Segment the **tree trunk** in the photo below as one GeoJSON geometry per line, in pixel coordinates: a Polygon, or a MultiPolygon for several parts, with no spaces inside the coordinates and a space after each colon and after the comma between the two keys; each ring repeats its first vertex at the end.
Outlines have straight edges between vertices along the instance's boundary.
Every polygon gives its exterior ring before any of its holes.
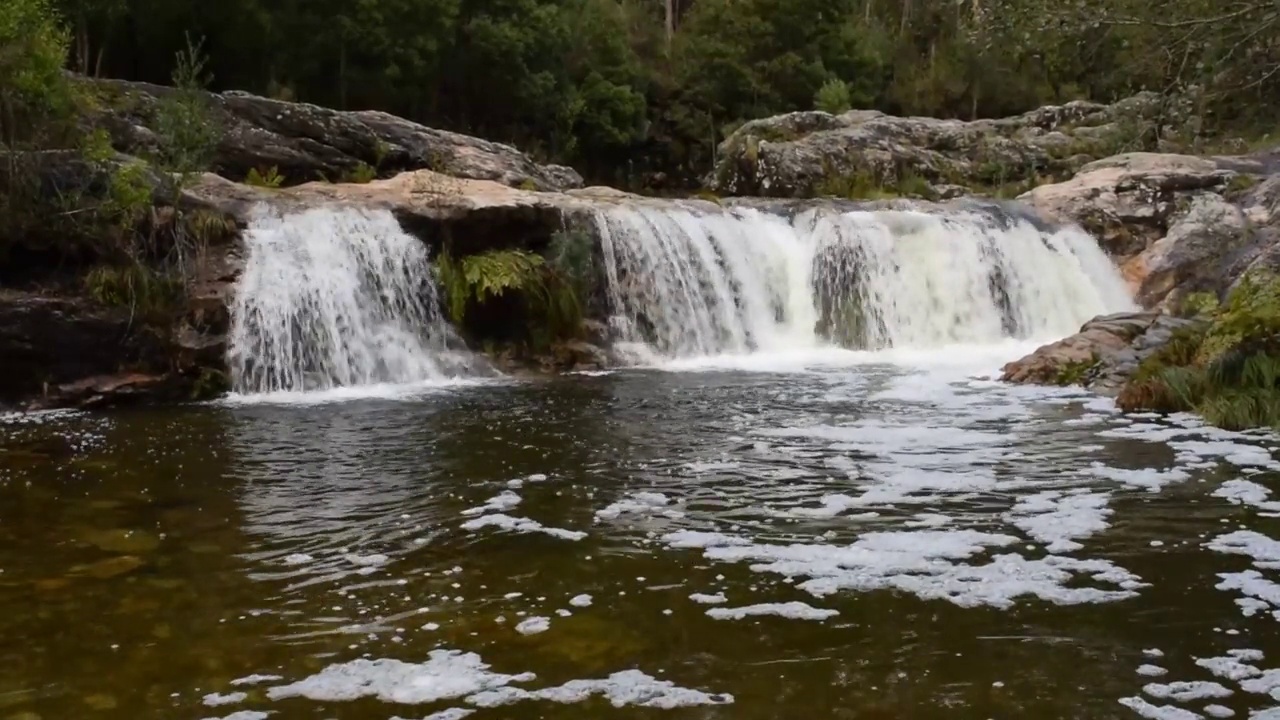
{"type": "Polygon", "coordinates": [[[673,38],[675,30],[675,0],[664,0],[665,4],[665,27],[667,44],[670,44],[673,38]]]}

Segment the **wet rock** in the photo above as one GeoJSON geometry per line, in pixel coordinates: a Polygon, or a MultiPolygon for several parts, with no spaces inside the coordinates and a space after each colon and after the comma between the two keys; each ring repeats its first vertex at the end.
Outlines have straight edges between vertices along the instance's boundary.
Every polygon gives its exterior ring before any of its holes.
{"type": "Polygon", "coordinates": [[[606,367],[609,363],[609,357],[604,349],[596,345],[581,340],[558,344],[553,350],[553,354],[551,358],[555,368],[571,370],[597,370],[606,367]]]}
{"type": "Polygon", "coordinates": [[[1024,384],[1062,385],[1080,385],[1100,394],[1113,397],[1117,395],[1144,359],[1166,344],[1178,329],[1196,324],[1195,320],[1179,318],[1159,312],[1150,311],[1100,316],[1083,325],[1079,332],[1062,340],[1040,347],[1029,355],[1005,365],[1002,370],[1002,381],[1024,384]]]}
{"type": "MultiPolygon", "coordinates": [[[[289,185],[318,180],[339,181],[367,165],[384,177],[405,170],[432,169],[454,177],[495,181],[510,186],[542,190],[560,190],[582,186],[582,177],[569,167],[540,165],[512,146],[446,131],[429,128],[380,111],[339,111],[308,104],[276,100],[236,91],[205,94],[222,134],[213,163],[218,173],[238,181],[254,169],[275,167],[289,185]]],[[[174,92],[173,88],[123,80],[83,79],[89,90],[102,100],[96,122],[109,131],[115,148],[133,155],[148,155],[157,149],[161,140],[155,131],[158,101],[174,92]]]]}
{"type": "Polygon", "coordinates": [[[877,181],[891,184],[911,175],[935,183],[987,188],[1029,180],[1043,174],[1066,175],[1089,160],[1107,155],[1122,141],[1132,141],[1133,127],[1151,126],[1168,109],[1156,94],[1144,93],[1114,105],[1080,102],[1044,107],[1016,117],[970,121],[891,116],[877,111],[855,110],[837,116],[821,112],[793,113],[747,122],[720,145],[719,162],[704,183],[717,194],[783,197],[810,197],[833,179],[867,173],[877,181]]]}

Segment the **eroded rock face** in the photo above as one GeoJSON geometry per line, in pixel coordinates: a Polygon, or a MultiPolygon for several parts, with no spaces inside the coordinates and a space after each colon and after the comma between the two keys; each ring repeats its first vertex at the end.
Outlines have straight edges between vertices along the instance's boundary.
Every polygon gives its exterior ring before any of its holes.
{"type": "MultiPolygon", "coordinates": [[[[426,127],[383,112],[367,111],[339,111],[307,104],[280,101],[240,92],[206,94],[222,136],[212,165],[218,173],[238,181],[252,169],[277,168],[289,185],[324,179],[337,182],[364,165],[373,167],[382,178],[403,170],[430,169],[455,177],[486,180],[538,190],[563,190],[582,186],[582,177],[569,167],[538,164],[514,147],[456,133],[426,127]]],[[[134,155],[148,155],[158,149],[162,139],[155,133],[158,101],[175,91],[171,88],[127,80],[84,80],[101,99],[101,114],[93,120],[108,131],[117,150],[134,155]]]]}
{"type": "Polygon", "coordinates": [[[0,368],[0,404],[35,398],[35,403],[68,404],[58,402],[63,386],[90,378],[115,375],[125,365],[161,355],[162,342],[136,323],[127,310],[108,310],[78,299],[0,289],[0,368]]]}
{"type": "Polygon", "coordinates": [[[1024,358],[1005,364],[1001,380],[1016,383],[1058,385],[1081,385],[1102,395],[1116,397],[1144,359],[1169,342],[1174,332],[1196,322],[1157,312],[1148,311],[1100,316],[1083,325],[1078,333],[1040,348],[1024,358]]]}
{"type": "Polygon", "coordinates": [[[1130,153],[1087,164],[1069,181],[1035,188],[1020,198],[1051,221],[1078,223],[1097,237],[1104,249],[1115,259],[1143,307],[1173,310],[1190,292],[1223,292],[1253,265],[1274,266],[1275,246],[1280,237],[1280,177],[1267,157],[1197,157],[1173,154],[1130,153]]]}
{"type": "Polygon", "coordinates": [[[718,194],[781,197],[811,197],[839,178],[868,173],[878,181],[891,183],[912,174],[933,184],[989,188],[1027,180],[1041,174],[1065,175],[1091,160],[1112,153],[1117,144],[1135,135],[1135,127],[1157,123],[1169,109],[1155,94],[1145,93],[1113,105],[1079,102],[1041,108],[1017,117],[971,121],[892,116],[876,111],[855,110],[837,116],[815,111],[788,114],[747,122],[721,144],[717,166],[704,183],[718,194]]]}

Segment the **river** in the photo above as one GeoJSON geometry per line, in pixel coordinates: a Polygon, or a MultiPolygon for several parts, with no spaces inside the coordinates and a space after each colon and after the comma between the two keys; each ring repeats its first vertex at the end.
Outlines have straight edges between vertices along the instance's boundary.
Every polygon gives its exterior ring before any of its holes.
{"type": "Polygon", "coordinates": [[[419,388],[390,387],[274,398],[242,397],[214,404],[103,413],[7,415],[0,426],[0,718],[415,720],[573,718],[1110,718],[1279,717],[1280,618],[1280,502],[1272,501],[1275,437],[1209,430],[1192,417],[1123,416],[1106,400],[1071,390],[1007,386],[988,378],[1028,346],[1011,341],[982,347],[871,354],[832,350],[751,354],[536,380],[485,379],[419,388]]]}

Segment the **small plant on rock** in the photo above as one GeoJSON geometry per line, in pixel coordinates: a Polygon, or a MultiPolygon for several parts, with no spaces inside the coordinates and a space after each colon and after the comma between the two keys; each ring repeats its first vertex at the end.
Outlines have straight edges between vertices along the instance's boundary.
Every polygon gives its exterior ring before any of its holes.
{"type": "Polygon", "coordinates": [[[832,114],[839,114],[849,111],[852,105],[851,91],[847,83],[838,79],[833,78],[828,80],[820,87],[815,96],[814,105],[818,110],[832,114]]]}

